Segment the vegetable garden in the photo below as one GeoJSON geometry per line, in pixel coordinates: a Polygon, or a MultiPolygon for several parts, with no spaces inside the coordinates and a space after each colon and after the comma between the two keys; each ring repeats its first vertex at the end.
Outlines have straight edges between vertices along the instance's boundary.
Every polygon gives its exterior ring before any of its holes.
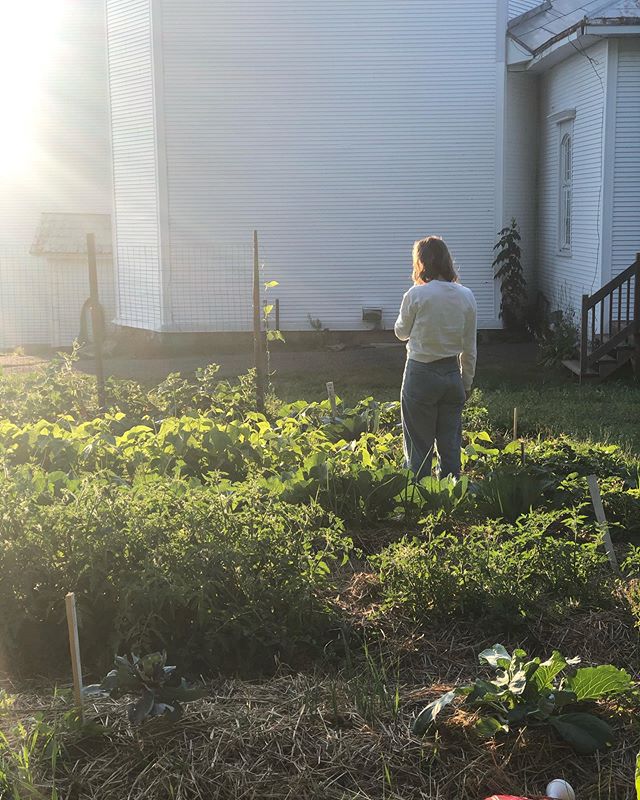
{"type": "MultiPolygon", "coordinates": [[[[328,401],[283,403],[271,393],[264,415],[254,412],[252,375],[221,382],[213,365],[186,379],[174,374],[151,390],[132,382],[110,382],[108,414],[97,415],[92,380],[75,372],[69,358],[25,377],[0,377],[0,669],[7,675],[0,696],[0,798],[131,797],[479,798],[496,790],[541,791],[549,778],[564,774],[585,798],[632,798],[640,733],[637,722],[637,626],[640,616],[640,461],[617,445],[531,435],[523,443],[491,425],[479,391],[465,409],[464,477],[457,482],[429,478],[416,485],[402,466],[399,404],[366,400],[332,410],[328,401]],[[64,595],[76,593],[84,670],[98,682],[119,656],[164,652],[189,680],[205,682],[178,722],[158,708],[158,718],[129,721],[119,696],[133,693],[132,683],[115,692],[117,674],[103,685],[106,696],[91,697],[84,725],[79,722],[64,687],[48,697],[28,690],[34,680],[69,684],[64,595]],[[611,570],[585,479],[597,474],[622,577],[611,570]]],[[[165,666],[164,655],[148,662],[152,671],[165,666]]]]}

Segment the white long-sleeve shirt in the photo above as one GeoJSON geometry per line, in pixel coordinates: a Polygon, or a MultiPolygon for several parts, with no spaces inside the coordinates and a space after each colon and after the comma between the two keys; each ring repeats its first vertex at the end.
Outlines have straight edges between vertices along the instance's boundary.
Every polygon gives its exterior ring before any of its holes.
{"type": "Polygon", "coordinates": [[[402,341],[407,341],[408,358],[425,363],[459,355],[464,386],[466,391],[470,391],[475,373],[477,354],[477,313],[476,302],[471,290],[459,284],[440,280],[433,280],[426,284],[413,286],[403,297],[399,315],[394,328],[396,336],[402,341]]]}

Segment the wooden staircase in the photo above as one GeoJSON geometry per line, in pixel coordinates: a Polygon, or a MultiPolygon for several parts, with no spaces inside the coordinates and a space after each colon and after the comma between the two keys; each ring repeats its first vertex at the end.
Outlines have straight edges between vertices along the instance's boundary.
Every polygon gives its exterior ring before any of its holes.
{"type": "Polygon", "coordinates": [[[579,359],[566,360],[562,363],[582,380],[602,381],[629,362],[633,362],[636,377],[640,380],[640,252],[633,264],[591,296],[582,295],[581,333],[579,359]]]}

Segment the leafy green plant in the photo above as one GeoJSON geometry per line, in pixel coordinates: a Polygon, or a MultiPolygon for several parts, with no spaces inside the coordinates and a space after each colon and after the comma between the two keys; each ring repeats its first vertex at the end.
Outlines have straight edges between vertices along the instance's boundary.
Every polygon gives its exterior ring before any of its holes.
{"type": "Polygon", "coordinates": [[[273,668],[275,656],[293,661],[327,642],[336,614],[331,601],[338,567],[348,558],[352,545],[340,521],[315,504],[293,505],[262,495],[249,484],[230,494],[217,477],[206,483],[150,475],[140,476],[132,485],[90,475],[82,479],[71,489],[44,482],[34,474],[30,491],[27,474],[18,483],[0,482],[0,604],[5,611],[0,619],[0,633],[7,658],[15,658],[17,668],[36,670],[56,669],[68,661],[60,602],[71,585],[76,593],[84,661],[90,669],[104,670],[104,652],[170,650],[187,669],[259,672],[273,668]]]}
{"type": "Polygon", "coordinates": [[[519,330],[523,328],[525,319],[527,295],[526,282],[521,261],[520,234],[516,220],[512,219],[510,225],[502,229],[499,234],[499,239],[493,250],[497,252],[493,263],[495,279],[499,280],[502,298],[500,312],[500,316],[508,330],[519,330]]]}
{"type": "Polygon", "coordinates": [[[463,475],[457,480],[449,476],[439,479],[429,475],[414,485],[414,489],[423,501],[422,511],[428,511],[434,514],[442,513],[446,517],[450,516],[468,500],[469,477],[463,475]]]}
{"type": "Polygon", "coordinates": [[[499,643],[479,655],[480,664],[487,664],[495,674],[488,678],[478,678],[471,684],[457,687],[438,698],[421,711],[413,725],[415,735],[424,735],[444,708],[460,697],[464,708],[478,713],[475,729],[480,736],[491,738],[500,733],[508,733],[521,727],[548,724],[580,754],[587,755],[610,745],[614,734],[609,724],[594,714],[576,709],[582,704],[621,695],[632,689],[631,677],[627,672],[610,665],[594,667],[576,668],[580,658],[566,659],[557,650],[544,663],[538,658],[530,659],[524,650],[517,649],[511,654],[499,643]]]}
{"type": "Polygon", "coordinates": [[[551,313],[546,325],[542,326],[536,335],[536,340],[538,348],[538,362],[545,367],[552,367],[567,359],[571,359],[576,356],[578,347],[580,333],[573,308],[568,308],[551,313]]]}
{"type": "Polygon", "coordinates": [[[139,658],[133,654],[130,659],[126,656],[118,656],[115,660],[116,668],[109,672],[100,684],[88,685],[84,690],[87,697],[107,695],[115,699],[125,696],[137,696],[136,700],[130,703],[127,710],[130,723],[136,726],[149,718],[163,716],[173,721],[180,719],[183,713],[183,703],[203,698],[207,692],[203,685],[191,685],[177,673],[176,666],[166,666],[167,652],[155,652],[139,658]]]}
{"type": "Polygon", "coordinates": [[[514,467],[510,469],[497,469],[490,472],[482,478],[476,486],[474,491],[475,501],[479,511],[487,515],[513,522],[523,514],[527,513],[539,503],[545,491],[554,485],[554,479],[536,468],[522,468],[514,467]]]}
{"type": "Polygon", "coordinates": [[[513,628],[529,618],[556,618],[570,607],[609,607],[612,602],[612,579],[606,568],[607,561],[596,540],[581,542],[573,533],[558,538],[549,534],[549,528],[557,519],[557,513],[531,514],[521,518],[514,524],[495,522],[471,526],[460,537],[426,526],[425,539],[405,537],[391,544],[370,559],[381,580],[385,605],[400,609],[413,620],[420,622],[456,618],[492,620],[506,623],[513,628]]]}

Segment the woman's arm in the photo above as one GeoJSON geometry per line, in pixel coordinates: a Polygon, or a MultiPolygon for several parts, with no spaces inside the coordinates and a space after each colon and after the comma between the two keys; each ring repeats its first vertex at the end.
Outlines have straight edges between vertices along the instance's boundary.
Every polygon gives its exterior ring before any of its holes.
{"type": "Polygon", "coordinates": [[[410,337],[415,319],[415,308],[410,300],[410,294],[408,291],[403,298],[399,314],[394,327],[395,334],[398,339],[402,341],[407,341],[410,337]]]}
{"type": "Polygon", "coordinates": [[[461,355],[461,360],[462,376],[465,392],[470,393],[472,386],[475,373],[477,357],[477,308],[475,299],[470,292],[471,300],[471,304],[466,314],[463,341],[463,351],[461,355]]]}

